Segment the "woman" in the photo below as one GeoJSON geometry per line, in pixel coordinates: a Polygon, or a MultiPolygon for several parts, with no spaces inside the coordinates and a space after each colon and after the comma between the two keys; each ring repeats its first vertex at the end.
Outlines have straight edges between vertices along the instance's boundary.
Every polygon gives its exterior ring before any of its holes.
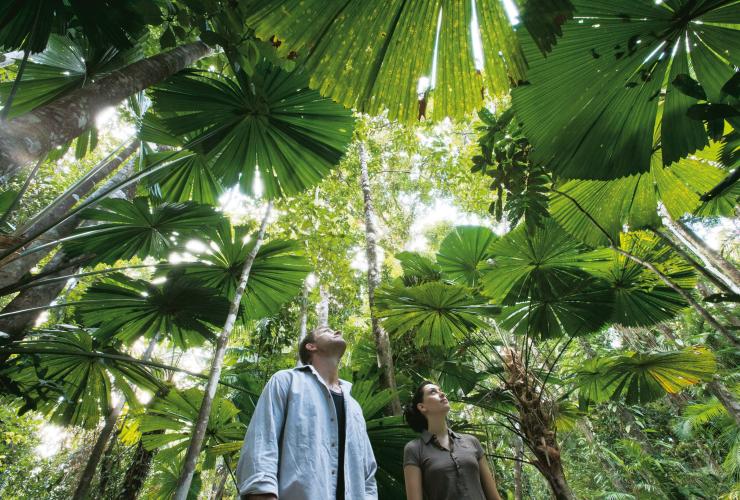
{"type": "Polygon", "coordinates": [[[404,451],[404,471],[407,500],[501,500],[496,488],[495,480],[489,468],[480,442],[472,435],[456,433],[447,427],[446,417],[450,409],[449,403],[443,391],[433,382],[425,381],[417,389],[410,404],[406,406],[404,413],[407,422],[412,429],[421,432],[421,436],[408,443],[404,451]]]}

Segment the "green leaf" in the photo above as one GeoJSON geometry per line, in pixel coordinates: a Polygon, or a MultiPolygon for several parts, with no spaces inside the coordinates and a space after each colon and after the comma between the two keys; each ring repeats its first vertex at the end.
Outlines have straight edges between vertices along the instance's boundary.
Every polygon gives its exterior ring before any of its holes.
{"type": "Polygon", "coordinates": [[[155,285],[142,280],[131,279],[121,274],[113,274],[89,287],[82,298],[82,303],[77,305],[77,313],[84,324],[97,327],[100,336],[107,338],[116,337],[128,344],[143,336],[152,337],[157,334],[169,337],[175,346],[182,349],[203,344],[205,340],[214,340],[213,326],[221,327],[226,319],[229,303],[219,292],[176,272],[170,272],[163,283],[155,285]]]}
{"type": "Polygon", "coordinates": [[[177,42],[175,35],[170,26],[168,26],[162,33],[159,40],[160,48],[165,49],[172,48],[176,46],[177,42]]]}
{"type": "Polygon", "coordinates": [[[91,254],[94,262],[102,262],[112,264],[121,259],[127,260],[137,256],[143,259],[148,256],[164,258],[175,245],[178,236],[182,242],[188,237],[198,236],[211,227],[220,223],[223,217],[210,206],[191,203],[165,203],[152,207],[148,199],[140,197],[132,201],[121,199],[107,199],[102,201],[94,208],[85,210],[82,214],[82,218],[99,222],[99,224],[80,227],[64,244],[65,251],[72,257],[91,254]]]}
{"type": "MultiPolygon", "coordinates": [[[[602,276],[610,283],[615,295],[612,321],[628,326],[649,326],[672,318],[689,305],[681,295],[666,285],[652,272],[624,256],[615,254],[612,265],[602,276]]],[[[675,253],[654,234],[643,232],[621,234],[620,247],[635,256],[653,264],[677,285],[690,293],[696,285],[696,273],[692,266],[675,253]]]]}
{"type": "Polygon", "coordinates": [[[496,301],[512,304],[519,301],[526,301],[534,293],[542,297],[555,295],[559,290],[567,290],[573,281],[582,277],[582,271],[590,271],[607,267],[611,261],[611,253],[608,249],[591,250],[574,239],[564,231],[552,220],[548,219],[541,228],[531,231],[525,226],[519,226],[502,238],[492,244],[490,251],[493,257],[493,263],[483,268],[483,292],[496,301]]]}
{"type": "MultiPolygon", "coordinates": [[[[146,449],[151,450],[167,445],[167,452],[174,455],[179,454],[187,448],[196,423],[203,398],[203,393],[198,387],[184,390],[172,390],[165,397],[156,399],[148,408],[141,421],[140,428],[142,435],[141,441],[146,449]]],[[[236,449],[236,443],[242,444],[246,429],[245,425],[236,418],[240,410],[228,399],[217,396],[213,401],[202,451],[213,456],[236,449]]]]}
{"type": "Polygon", "coordinates": [[[126,355],[82,329],[73,328],[61,330],[40,330],[34,339],[20,342],[17,346],[36,353],[30,358],[26,355],[21,355],[13,360],[4,370],[24,391],[26,398],[34,401],[35,409],[60,425],[77,425],[90,429],[96,428],[103,417],[107,415],[114,404],[111,394],[113,387],[122,392],[130,406],[138,406],[135,394],[136,387],[154,392],[161,387],[161,383],[147,369],[136,363],[122,360],[93,357],[85,354],[100,352],[112,355],[126,355]]]}
{"type": "MultiPolygon", "coordinates": [[[[152,474],[151,479],[152,489],[147,491],[151,493],[151,500],[171,500],[176,492],[178,483],[182,472],[182,460],[157,460],[157,467],[152,474]]],[[[193,474],[193,478],[187,493],[186,500],[197,500],[202,486],[201,470],[196,470],[193,474]]]]}
{"type": "Polygon", "coordinates": [[[714,355],[706,348],[695,347],[678,351],[643,354],[637,353],[588,360],[576,375],[579,394],[582,404],[588,402],[598,402],[625,397],[628,404],[645,404],[667,394],[676,394],[685,388],[703,381],[710,381],[717,368],[714,355]]]}
{"type": "Polygon", "coordinates": [[[194,149],[208,156],[214,175],[226,185],[238,184],[245,193],[254,194],[256,178],[260,178],[266,196],[270,198],[298,193],[320,181],[340,160],[352,136],[354,123],[351,113],[329,99],[321,98],[317,92],[306,88],[308,82],[297,72],[290,73],[261,64],[254,77],[249,80],[249,88],[242,88],[235,80],[199,77],[192,73],[184,73],[155,88],[152,94],[156,112],[164,117],[164,125],[177,136],[188,136],[189,141],[206,140],[194,149]]]}
{"type": "Polygon", "coordinates": [[[378,3],[361,0],[344,0],[327,4],[324,0],[252,1],[248,3],[246,25],[254,29],[257,37],[266,40],[274,38],[279,44],[277,51],[281,57],[305,57],[305,66],[311,78],[311,86],[349,108],[372,114],[382,114],[387,108],[389,119],[410,123],[419,119],[426,102],[426,116],[431,119],[460,118],[482,107],[485,94],[500,95],[507,93],[512,82],[521,81],[526,66],[501,3],[497,0],[479,0],[475,2],[406,2],[399,0],[378,3]],[[478,21],[482,49],[484,57],[482,70],[478,69],[474,60],[472,24],[474,15],[478,21]],[[420,77],[428,77],[435,85],[428,93],[429,101],[418,93],[420,77]]]}
{"type": "MultiPolygon", "coordinates": [[[[305,278],[311,270],[300,243],[293,240],[272,240],[262,245],[251,268],[250,275],[242,304],[246,319],[260,319],[277,313],[284,304],[294,298],[301,292],[305,278]]],[[[215,249],[199,256],[200,262],[184,264],[176,267],[182,269],[187,277],[217,291],[231,300],[235,292],[244,262],[255,245],[254,233],[250,235],[249,229],[242,226],[232,228],[228,223],[224,222],[207,232],[215,249]]]]}
{"type": "Polygon", "coordinates": [[[721,103],[704,103],[690,106],[687,111],[687,116],[692,119],[709,121],[716,120],[724,120],[735,117],[740,116],[740,110],[730,105],[721,103]]]}
{"type": "Polygon", "coordinates": [[[218,205],[218,200],[225,190],[218,179],[214,177],[210,161],[204,156],[187,150],[183,150],[174,156],[168,151],[146,154],[146,165],[158,165],[162,160],[167,159],[171,162],[170,166],[145,178],[151,192],[160,200],[173,203],[192,201],[201,204],[214,206],[218,205]]]}
{"type": "Polygon", "coordinates": [[[677,86],[668,85],[664,100],[661,95],[662,87],[693,67],[697,80],[711,101],[718,99],[721,87],[740,63],[740,37],[737,32],[737,26],[726,21],[736,7],[730,2],[715,2],[711,0],[679,0],[658,3],[648,0],[572,0],[577,16],[564,26],[562,39],[545,60],[524,34],[520,37],[530,68],[528,74],[529,84],[515,88],[512,93],[517,117],[523,121],[525,133],[533,145],[532,158],[535,163],[548,165],[557,175],[572,178],[607,180],[650,171],[654,132],[659,128],[663,166],[668,165],[706,146],[707,137],[702,124],[691,119],[685,114],[695,100],[681,92],[677,86]]]}
{"type": "Polygon", "coordinates": [[[404,500],[405,496],[404,491],[403,463],[404,447],[410,441],[418,437],[417,433],[412,430],[403,420],[401,416],[375,418],[366,422],[367,433],[378,467],[376,474],[376,480],[378,488],[379,498],[391,500],[404,500]]]}
{"type": "Polygon", "coordinates": [[[441,269],[439,265],[428,258],[415,252],[399,252],[393,256],[400,261],[403,271],[403,281],[406,286],[411,286],[420,284],[431,281],[439,281],[441,278],[441,269]]]}
{"type": "Polygon", "coordinates": [[[456,283],[465,284],[472,287],[480,285],[481,276],[479,266],[493,256],[490,249],[492,243],[499,238],[488,228],[480,226],[457,226],[449,233],[441,243],[437,256],[438,263],[446,276],[456,283]]]}
{"type": "Polygon", "coordinates": [[[707,100],[706,94],[699,83],[687,74],[678,74],[671,83],[683,93],[697,100],[707,100]]]}
{"type": "Polygon", "coordinates": [[[380,288],[376,294],[376,304],[378,315],[383,321],[383,325],[391,333],[400,336],[410,332],[414,335],[417,346],[430,345],[452,346],[470,332],[487,326],[482,317],[493,315],[500,310],[497,306],[489,305],[485,299],[473,296],[466,287],[436,282],[430,282],[418,286],[406,287],[395,285],[380,288]]]}
{"type": "Polygon", "coordinates": [[[683,159],[667,168],[662,167],[660,159],[656,154],[651,172],[607,181],[591,181],[579,180],[567,182],[558,188],[552,195],[550,209],[553,218],[571,235],[590,246],[605,246],[611,243],[602,230],[606,231],[614,241],[618,241],[620,233],[627,227],[633,230],[661,226],[661,220],[658,214],[658,202],[662,203],[673,218],[678,218],[697,209],[700,204],[699,196],[721,181],[725,175],[723,171],[703,161],[691,159],[683,159]]]}
{"type": "MultiPolygon", "coordinates": [[[[107,46],[99,47],[93,46],[83,39],[52,34],[46,47],[43,52],[30,56],[25,67],[20,85],[14,98],[9,116],[10,118],[18,116],[54,100],[71,91],[87,85],[119,68],[143,58],[143,52],[137,47],[123,51],[107,46]]],[[[4,102],[8,97],[13,81],[0,83],[0,97],[4,102]]]]}
{"type": "Polygon", "coordinates": [[[570,0],[526,0],[521,2],[520,19],[542,54],[546,55],[557,44],[557,38],[562,36],[562,25],[569,19],[573,18],[574,7],[570,0]]]}

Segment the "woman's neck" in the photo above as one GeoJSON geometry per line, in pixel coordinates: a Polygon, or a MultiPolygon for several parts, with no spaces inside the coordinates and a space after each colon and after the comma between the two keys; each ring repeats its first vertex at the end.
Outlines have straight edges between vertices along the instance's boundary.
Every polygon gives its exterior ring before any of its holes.
{"type": "Polygon", "coordinates": [[[428,416],[427,419],[428,427],[428,431],[432,434],[439,437],[447,435],[448,431],[446,420],[446,416],[442,415],[437,416],[428,416]]]}

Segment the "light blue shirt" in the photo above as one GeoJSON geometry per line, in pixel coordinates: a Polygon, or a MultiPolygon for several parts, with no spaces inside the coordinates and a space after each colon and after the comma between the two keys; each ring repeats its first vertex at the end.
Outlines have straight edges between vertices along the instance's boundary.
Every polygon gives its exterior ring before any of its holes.
{"type": "MultiPolygon", "coordinates": [[[[338,453],[338,431],[336,410],[328,387],[312,365],[276,372],[267,383],[259,399],[247,431],[236,473],[240,495],[274,493],[281,500],[333,500],[336,496],[338,453]]],[[[377,466],[367,434],[365,420],[360,406],[350,395],[351,383],[339,380],[344,396],[346,423],[345,457],[344,462],[345,494],[346,500],[377,499],[375,476],[377,466]]]]}

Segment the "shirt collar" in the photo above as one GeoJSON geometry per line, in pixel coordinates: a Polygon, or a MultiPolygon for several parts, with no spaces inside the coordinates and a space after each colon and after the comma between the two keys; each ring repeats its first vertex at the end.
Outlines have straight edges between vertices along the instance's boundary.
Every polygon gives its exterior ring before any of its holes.
{"type": "MultiPolygon", "coordinates": [[[[425,444],[429,444],[432,439],[435,435],[433,434],[426,429],[421,432],[421,437],[425,444]]],[[[462,437],[457,433],[448,428],[448,434],[455,439],[459,439],[462,437]]]]}
{"type": "MultiPolygon", "coordinates": [[[[299,371],[309,371],[313,373],[322,384],[328,388],[326,383],[316,369],[310,364],[298,366],[292,369],[299,371]]],[[[352,383],[339,378],[340,387],[341,385],[343,392],[349,393],[351,391],[352,383]]]]}

